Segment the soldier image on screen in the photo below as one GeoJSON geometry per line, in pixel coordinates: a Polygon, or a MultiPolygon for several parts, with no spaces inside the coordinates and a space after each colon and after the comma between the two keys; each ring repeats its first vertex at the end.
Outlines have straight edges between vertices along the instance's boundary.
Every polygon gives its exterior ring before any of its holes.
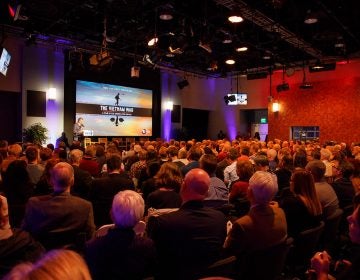
{"type": "Polygon", "coordinates": [[[119,105],[120,95],[118,92],[116,96],[115,97],[115,101],[116,99],[115,105],[118,106],[119,105]]]}

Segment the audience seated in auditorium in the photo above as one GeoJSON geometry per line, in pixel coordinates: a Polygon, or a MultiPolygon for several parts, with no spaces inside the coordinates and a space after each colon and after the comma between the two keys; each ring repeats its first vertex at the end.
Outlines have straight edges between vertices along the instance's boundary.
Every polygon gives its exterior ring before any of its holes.
{"type": "MultiPolygon", "coordinates": [[[[140,187],[138,185],[139,179],[140,181],[141,174],[143,170],[146,170],[147,164],[146,166],[147,158],[147,151],[144,150],[140,148],[137,152],[138,161],[135,162],[131,165],[129,174],[131,178],[134,182],[136,187],[140,187]]],[[[134,147],[137,148],[138,144],[134,147]]]]}
{"type": "Polygon", "coordinates": [[[179,168],[183,167],[186,164],[178,158],[179,150],[179,149],[174,146],[169,146],[168,150],[167,148],[167,153],[170,160],[172,162],[178,165],[179,168]]]}
{"type": "Polygon", "coordinates": [[[313,177],[309,171],[299,170],[294,171],[291,179],[290,192],[286,192],[283,197],[281,197],[279,204],[285,213],[288,227],[288,235],[296,238],[299,233],[308,229],[317,227],[322,219],[322,209],[320,201],[316,193],[313,177]]]}
{"type": "Polygon", "coordinates": [[[24,160],[13,160],[9,165],[3,177],[3,186],[4,192],[9,204],[10,214],[10,223],[15,227],[19,227],[24,216],[25,210],[25,206],[29,198],[33,195],[34,189],[34,185],[31,181],[28,173],[26,168],[27,164],[24,160]]]}
{"type": "Polygon", "coordinates": [[[174,163],[170,162],[166,162],[161,165],[160,169],[155,176],[155,182],[156,190],[149,194],[146,200],[146,209],[153,208],[157,209],[170,208],[180,208],[182,201],[179,193],[182,182],[181,172],[178,166],[174,163]]]}
{"type": "Polygon", "coordinates": [[[259,153],[254,159],[254,165],[255,171],[266,171],[266,173],[269,169],[269,163],[268,159],[266,155],[259,153]]]}
{"type": "Polygon", "coordinates": [[[91,175],[88,171],[84,170],[79,167],[81,160],[83,156],[83,152],[81,150],[77,149],[72,149],[69,155],[69,162],[73,168],[74,172],[74,183],[70,190],[71,194],[78,196],[85,199],[89,199],[89,195],[91,186],[93,179],[91,175]]]}
{"type": "Polygon", "coordinates": [[[84,155],[80,162],[79,168],[80,168],[89,172],[95,178],[99,176],[101,169],[101,168],[96,160],[96,156],[95,158],[96,153],[96,149],[95,145],[90,145],[86,147],[84,155]]]}
{"type": "Polygon", "coordinates": [[[262,171],[256,171],[249,181],[249,186],[247,195],[251,205],[249,213],[235,221],[229,233],[224,246],[230,253],[239,256],[246,253],[266,249],[286,241],[287,235],[287,226],[285,214],[278,204],[272,200],[278,190],[276,176],[268,172],[262,171]]]}
{"type": "Polygon", "coordinates": [[[224,168],[224,182],[228,188],[229,188],[232,183],[233,182],[239,179],[236,169],[237,160],[239,156],[239,153],[237,148],[230,148],[228,153],[228,157],[230,164],[224,168]]]}
{"type": "Polygon", "coordinates": [[[150,217],[148,223],[148,233],[155,243],[159,257],[159,263],[160,271],[159,279],[197,279],[196,274],[219,258],[222,247],[226,234],[226,220],[224,215],[219,211],[203,207],[203,201],[207,195],[210,183],[210,179],[207,173],[203,169],[196,168],[189,171],[186,175],[180,191],[183,203],[179,210],[174,212],[155,217],[150,217]]]}
{"type": "Polygon", "coordinates": [[[322,206],[323,211],[323,215],[325,220],[330,216],[335,213],[335,212],[339,207],[339,203],[338,199],[334,190],[325,180],[324,176],[326,169],[325,164],[320,160],[313,160],[306,165],[306,170],[311,172],[314,179],[316,192],[322,206]]]}
{"type": "Polygon", "coordinates": [[[114,195],[120,191],[128,189],[134,190],[134,185],[127,172],[121,170],[121,159],[119,155],[113,153],[107,160],[107,166],[108,172],[107,176],[97,178],[93,180],[91,188],[89,197],[94,207],[95,223],[97,227],[102,226],[100,225],[111,223],[111,220],[109,215],[111,207],[111,205],[114,195]]]}
{"type": "Polygon", "coordinates": [[[230,185],[230,190],[229,201],[232,203],[236,202],[239,199],[246,199],[248,186],[249,186],[249,180],[253,174],[254,172],[254,168],[252,163],[248,160],[238,160],[236,166],[236,171],[238,175],[239,179],[233,182],[231,186],[230,185]]]}
{"type": "Polygon", "coordinates": [[[147,198],[150,193],[156,190],[155,176],[159,170],[160,168],[160,163],[156,161],[148,164],[147,165],[146,170],[148,178],[142,184],[140,189],[142,193],[144,200],[146,201],[147,198]]]}
{"type": "Polygon", "coordinates": [[[269,170],[270,172],[274,172],[276,170],[278,163],[277,155],[277,151],[274,149],[268,149],[267,152],[267,157],[269,161],[269,170]]]}
{"type": "Polygon", "coordinates": [[[282,155],[277,169],[274,172],[277,177],[279,194],[281,194],[283,189],[291,187],[290,186],[290,180],[293,170],[293,160],[292,156],[288,153],[282,155]]]}
{"type": "Polygon", "coordinates": [[[311,272],[316,275],[313,279],[321,280],[334,279],[334,277],[338,280],[356,280],[360,279],[360,206],[358,205],[354,210],[352,214],[348,217],[349,229],[349,235],[352,242],[354,246],[352,249],[352,253],[349,260],[340,260],[335,263],[335,267],[330,272],[330,266],[331,258],[326,251],[316,253],[311,260],[311,272]],[[330,277],[329,274],[333,274],[330,277]]]}
{"type": "Polygon", "coordinates": [[[27,167],[26,167],[30,177],[31,182],[35,185],[37,184],[40,178],[44,171],[44,166],[38,163],[39,157],[39,152],[37,147],[35,146],[28,146],[25,151],[25,154],[27,162],[27,167]]]}
{"type": "Polygon", "coordinates": [[[184,177],[191,169],[198,168],[199,168],[199,160],[203,153],[200,147],[194,146],[193,147],[192,146],[188,152],[187,160],[188,158],[189,163],[181,168],[181,171],[184,177]]]}
{"type": "Polygon", "coordinates": [[[3,280],[31,279],[36,280],[44,279],[53,280],[91,280],[91,278],[87,265],[81,256],[74,251],[58,249],[50,251],[36,262],[32,264],[30,263],[23,263],[16,266],[12,270],[3,280]]]}
{"type": "Polygon", "coordinates": [[[109,229],[106,235],[100,237],[96,237],[87,243],[85,253],[85,257],[94,280],[101,279],[142,279],[154,275],[157,268],[157,262],[156,258],[155,247],[152,240],[135,234],[133,227],[143,218],[144,212],[144,201],[141,195],[131,190],[124,190],[115,195],[112,205],[111,212],[112,219],[115,224],[114,228],[109,229]]]}
{"type": "Polygon", "coordinates": [[[25,231],[19,229],[15,229],[11,228],[9,221],[7,201],[5,197],[0,195],[0,278],[9,271],[12,267],[21,262],[26,261],[35,261],[45,251],[41,244],[33,240],[33,238],[25,231]]]}
{"type": "Polygon", "coordinates": [[[229,193],[228,189],[224,182],[215,176],[215,172],[217,167],[217,159],[215,155],[211,154],[204,154],[200,159],[200,168],[204,170],[205,170],[210,177],[210,182],[208,194],[205,199],[206,200],[215,200],[227,202],[228,201],[229,193]]]}
{"type": "Polygon", "coordinates": [[[39,181],[36,185],[34,191],[34,195],[44,195],[51,194],[53,191],[53,186],[52,188],[50,177],[51,179],[51,171],[55,165],[59,162],[60,162],[58,158],[54,158],[47,161],[44,171],[39,181]]]}
{"type": "Polygon", "coordinates": [[[351,163],[347,162],[344,162],[338,166],[334,172],[338,175],[331,185],[334,189],[338,198],[339,202],[339,206],[343,209],[352,204],[353,199],[355,194],[353,185],[351,179],[352,176],[354,171],[354,167],[351,163]]]}
{"type": "Polygon", "coordinates": [[[78,197],[70,195],[70,189],[74,181],[74,174],[73,169],[69,163],[59,162],[54,167],[51,173],[51,183],[54,189],[54,193],[50,195],[31,197],[27,203],[25,215],[22,228],[32,234],[37,239],[42,241],[48,239],[49,235],[56,234],[60,237],[61,234],[68,234],[70,231],[75,236],[79,233],[84,233],[87,239],[92,237],[95,230],[93,214],[93,209],[91,203],[78,197]]]}
{"type": "Polygon", "coordinates": [[[7,157],[4,157],[3,160],[1,167],[1,172],[4,173],[7,169],[10,163],[15,160],[19,158],[22,152],[22,147],[18,144],[13,144],[8,146],[8,153],[7,157]]]}

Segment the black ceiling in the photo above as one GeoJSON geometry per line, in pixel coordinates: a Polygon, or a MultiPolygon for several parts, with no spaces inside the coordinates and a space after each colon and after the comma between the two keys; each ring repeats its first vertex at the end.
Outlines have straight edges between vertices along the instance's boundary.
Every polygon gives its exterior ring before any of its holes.
{"type": "Polygon", "coordinates": [[[285,66],[312,62],[318,60],[341,60],[360,56],[360,1],[356,0],[237,0],[195,0],[185,1],[169,0],[165,1],[143,0],[34,0],[15,1],[10,0],[10,5],[21,4],[19,20],[10,20],[5,24],[17,27],[16,30],[34,41],[47,41],[52,44],[68,44],[70,50],[76,48],[81,51],[96,52],[102,44],[104,36],[104,20],[106,19],[107,48],[112,57],[117,58],[136,56],[136,63],[152,67],[156,66],[213,76],[221,76],[225,73],[247,71],[272,66],[278,68],[285,66]],[[227,19],[228,13],[235,8],[240,9],[245,19],[243,23],[231,24],[227,19]],[[166,21],[159,18],[162,8],[169,8],[173,13],[173,19],[166,21]],[[304,23],[305,15],[311,11],[317,15],[318,22],[310,25],[304,23]],[[155,33],[159,39],[158,45],[150,49],[146,43],[155,33]],[[246,45],[249,49],[245,52],[235,52],[235,46],[246,45]],[[223,62],[230,56],[236,60],[235,65],[229,66],[223,62]],[[223,43],[225,38],[230,38],[232,43],[223,43]],[[179,48],[178,52],[170,53],[169,45],[173,50],[179,48]],[[335,47],[339,41],[345,44],[335,47]],[[59,39],[70,38],[69,42],[59,39]],[[266,55],[271,59],[263,59],[266,55]]]}

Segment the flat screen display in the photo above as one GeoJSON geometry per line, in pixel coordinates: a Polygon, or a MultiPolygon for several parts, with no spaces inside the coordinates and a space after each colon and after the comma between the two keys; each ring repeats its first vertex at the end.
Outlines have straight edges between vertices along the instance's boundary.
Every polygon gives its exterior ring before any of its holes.
{"type": "Polygon", "coordinates": [[[245,93],[235,93],[231,94],[228,94],[228,98],[229,102],[227,105],[247,105],[247,94],[245,93]]]}
{"type": "Polygon", "coordinates": [[[8,51],[4,48],[3,48],[1,53],[0,60],[0,73],[6,76],[9,65],[10,64],[11,56],[8,51]]]}
{"type": "Polygon", "coordinates": [[[84,119],[84,136],[152,136],[152,106],[153,94],[152,90],[127,87],[118,85],[108,84],[80,80],[76,80],[76,120],[81,117],[84,119]]]}

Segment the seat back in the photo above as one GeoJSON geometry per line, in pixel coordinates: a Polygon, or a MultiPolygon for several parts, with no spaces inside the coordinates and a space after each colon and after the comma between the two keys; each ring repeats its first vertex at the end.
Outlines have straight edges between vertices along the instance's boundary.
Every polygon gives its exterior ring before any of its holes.
{"type": "Polygon", "coordinates": [[[238,275],[237,279],[242,279],[260,280],[265,279],[269,280],[274,279],[278,279],[283,271],[287,255],[293,242],[293,238],[288,238],[286,241],[279,244],[266,249],[253,252],[238,257],[238,266],[237,264],[238,271],[238,275]]]}
{"type": "Polygon", "coordinates": [[[349,224],[346,218],[352,214],[354,210],[354,206],[352,204],[343,208],[343,213],[340,221],[339,228],[339,234],[343,236],[347,237],[349,232],[349,224]]]}
{"type": "Polygon", "coordinates": [[[340,222],[344,212],[343,210],[339,208],[330,216],[325,220],[325,225],[324,230],[321,237],[321,244],[322,248],[331,252],[334,248],[334,246],[336,243],[340,222]]]}
{"type": "Polygon", "coordinates": [[[316,250],[321,235],[324,229],[325,223],[320,221],[320,225],[314,228],[306,230],[300,233],[294,241],[294,245],[291,249],[289,253],[288,260],[289,265],[292,267],[298,266],[305,267],[316,250]]]}
{"type": "Polygon", "coordinates": [[[68,248],[80,252],[84,249],[84,247],[87,237],[85,232],[80,232],[77,230],[70,230],[66,231],[48,232],[36,237],[36,238],[44,247],[47,251],[53,249],[64,248],[68,248]]]}

